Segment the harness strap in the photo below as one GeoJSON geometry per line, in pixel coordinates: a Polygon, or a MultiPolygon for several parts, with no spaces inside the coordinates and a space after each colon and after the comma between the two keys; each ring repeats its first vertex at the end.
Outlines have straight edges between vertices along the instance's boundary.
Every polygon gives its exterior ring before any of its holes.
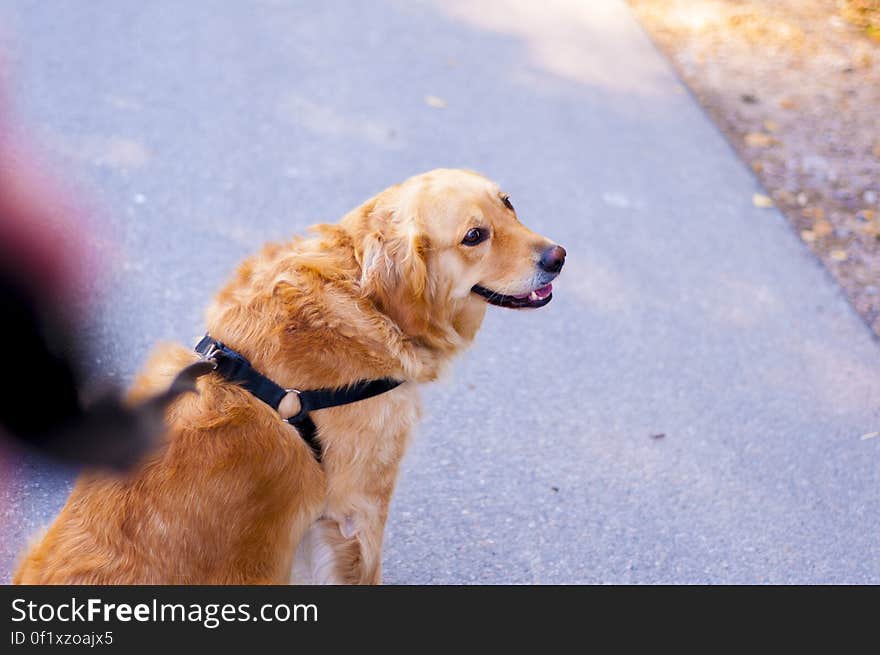
{"type": "Polygon", "coordinates": [[[376,396],[396,388],[402,381],[386,378],[371,380],[361,380],[339,389],[322,389],[302,391],[282,387],[256,370],[244,356],[206,334],[194,348],[203,360],[214,362],[214,370],[227,380],[237,383],[261,400],[276,410],[283,399],[291,392],[297,395],[301,405],[299,413],[284,420],[296,428],[302,439],[309,445],[318,461],[323,457],[315,423],[309,415],[313,411],[348,404],[376,396]]]}

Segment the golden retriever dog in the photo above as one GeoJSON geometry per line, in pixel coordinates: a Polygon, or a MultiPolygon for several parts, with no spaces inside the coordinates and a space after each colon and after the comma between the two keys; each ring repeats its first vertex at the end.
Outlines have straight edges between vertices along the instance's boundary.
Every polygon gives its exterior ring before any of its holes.
{"type": "MultiPolygon", "coordinates": [[[[168,584],[380,583],[383,531],[400,463],[420,411],[418,385],[435,380],[450,360],[473,340],[489,303],[512,308],[541,307],[551,300],[551,284],[564,264],[565,250],[519,222],[508,196],[489,180],[470,171],[442,169],[415,176],[376,195],[334,224],[315,226],[314,236],[268,246],[243,263],[207,311],[208,333],[245,356],[256,370],[286,389],[342,388],[358,380],[392,378],[403,383],[381,395],[312,413],[323,458],[319,460],[294,427],[283,421],[278,410],[214,371],[199,378],[196,392],[182,396],[167,409],[168,436],[130,474],[83,473],[66,504],[43,538],[26,553],[14,577],[15,583],[168,584]]],[[[200,358],[182,344],[159,345],[129,393],[133,402],[163,391],[180,371],[200,358]]]]}

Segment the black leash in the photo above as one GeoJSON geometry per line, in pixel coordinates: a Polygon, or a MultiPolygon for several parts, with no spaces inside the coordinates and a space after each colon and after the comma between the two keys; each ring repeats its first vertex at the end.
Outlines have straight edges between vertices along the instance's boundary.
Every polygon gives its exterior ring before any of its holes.
{"type": "Polygon", "coordinates": [[[229,381],[237,383],[277,411],[281,402],[289,394],[295,394],[300,401],[301,409],[296,415],[282,419],[296,428],[302,438],[311,448],[317,460],[321,462],[322,454],[315,424],[309,415],[311,411],[352,403],[379,395],[398,387],[403,382],[389,378],[370,380],[361,380],[340,389],[322,389],[302,391],[295,389],[286,389],[255,370],[244,356],[207,334],[194,348],[202,357],[202,361],[213,362],[213,370],[229,381]]]}

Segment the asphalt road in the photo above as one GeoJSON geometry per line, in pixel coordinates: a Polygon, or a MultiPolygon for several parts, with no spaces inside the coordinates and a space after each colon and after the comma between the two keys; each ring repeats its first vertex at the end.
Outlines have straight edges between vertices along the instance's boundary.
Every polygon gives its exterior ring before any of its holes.
{"type": "MultiPolygon", "coordinates": [[[[89,337],[99,355],[91,362],[96,381],[128,381],[153,343],[162,338],[192,342],[203,330],[202,309],[237,261],[266,241],[286,237],[315,222],[335,219],[373,193],[414,173],[440,166],[472,167],[501,182],[525,223],[565,245],[569,260],[548,308],[527,314],[492,308],[477,341],[445,381],[425,390],[427,414],[405,463],[388,528],[384,575],[388,583],[635,583],[880,582],[879,440],[860,437],[880,428],[880,349],[843,296],[776,211],[752,206],[756,183],[620,2],[239,2],[126,2],[51,3],[14,0],[0,4],[0,28],[15,106],[57,167],[106,217],[107,228],[89,231],[109,270],[89,337]]],[[[2,577],[31,531],[49,520],[62,503],[72,474],[31,459],[15,462],[0,500],[2,577]]]]}

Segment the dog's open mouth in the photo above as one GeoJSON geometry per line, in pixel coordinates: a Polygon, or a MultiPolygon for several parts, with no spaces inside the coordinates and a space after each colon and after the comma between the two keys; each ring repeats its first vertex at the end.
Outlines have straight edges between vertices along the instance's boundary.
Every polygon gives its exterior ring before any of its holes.
{"type": "Polygon", "coordinates": [[[473,292],[478,294],[485,298],[489,303],[503,307],[510,308],[536,308],[541,307],[549,303],[552,298],[552,284],[548,284],[527,294],[517,295],[506,295],[498,293],[477,285],[472,288],[473,292]]]}

